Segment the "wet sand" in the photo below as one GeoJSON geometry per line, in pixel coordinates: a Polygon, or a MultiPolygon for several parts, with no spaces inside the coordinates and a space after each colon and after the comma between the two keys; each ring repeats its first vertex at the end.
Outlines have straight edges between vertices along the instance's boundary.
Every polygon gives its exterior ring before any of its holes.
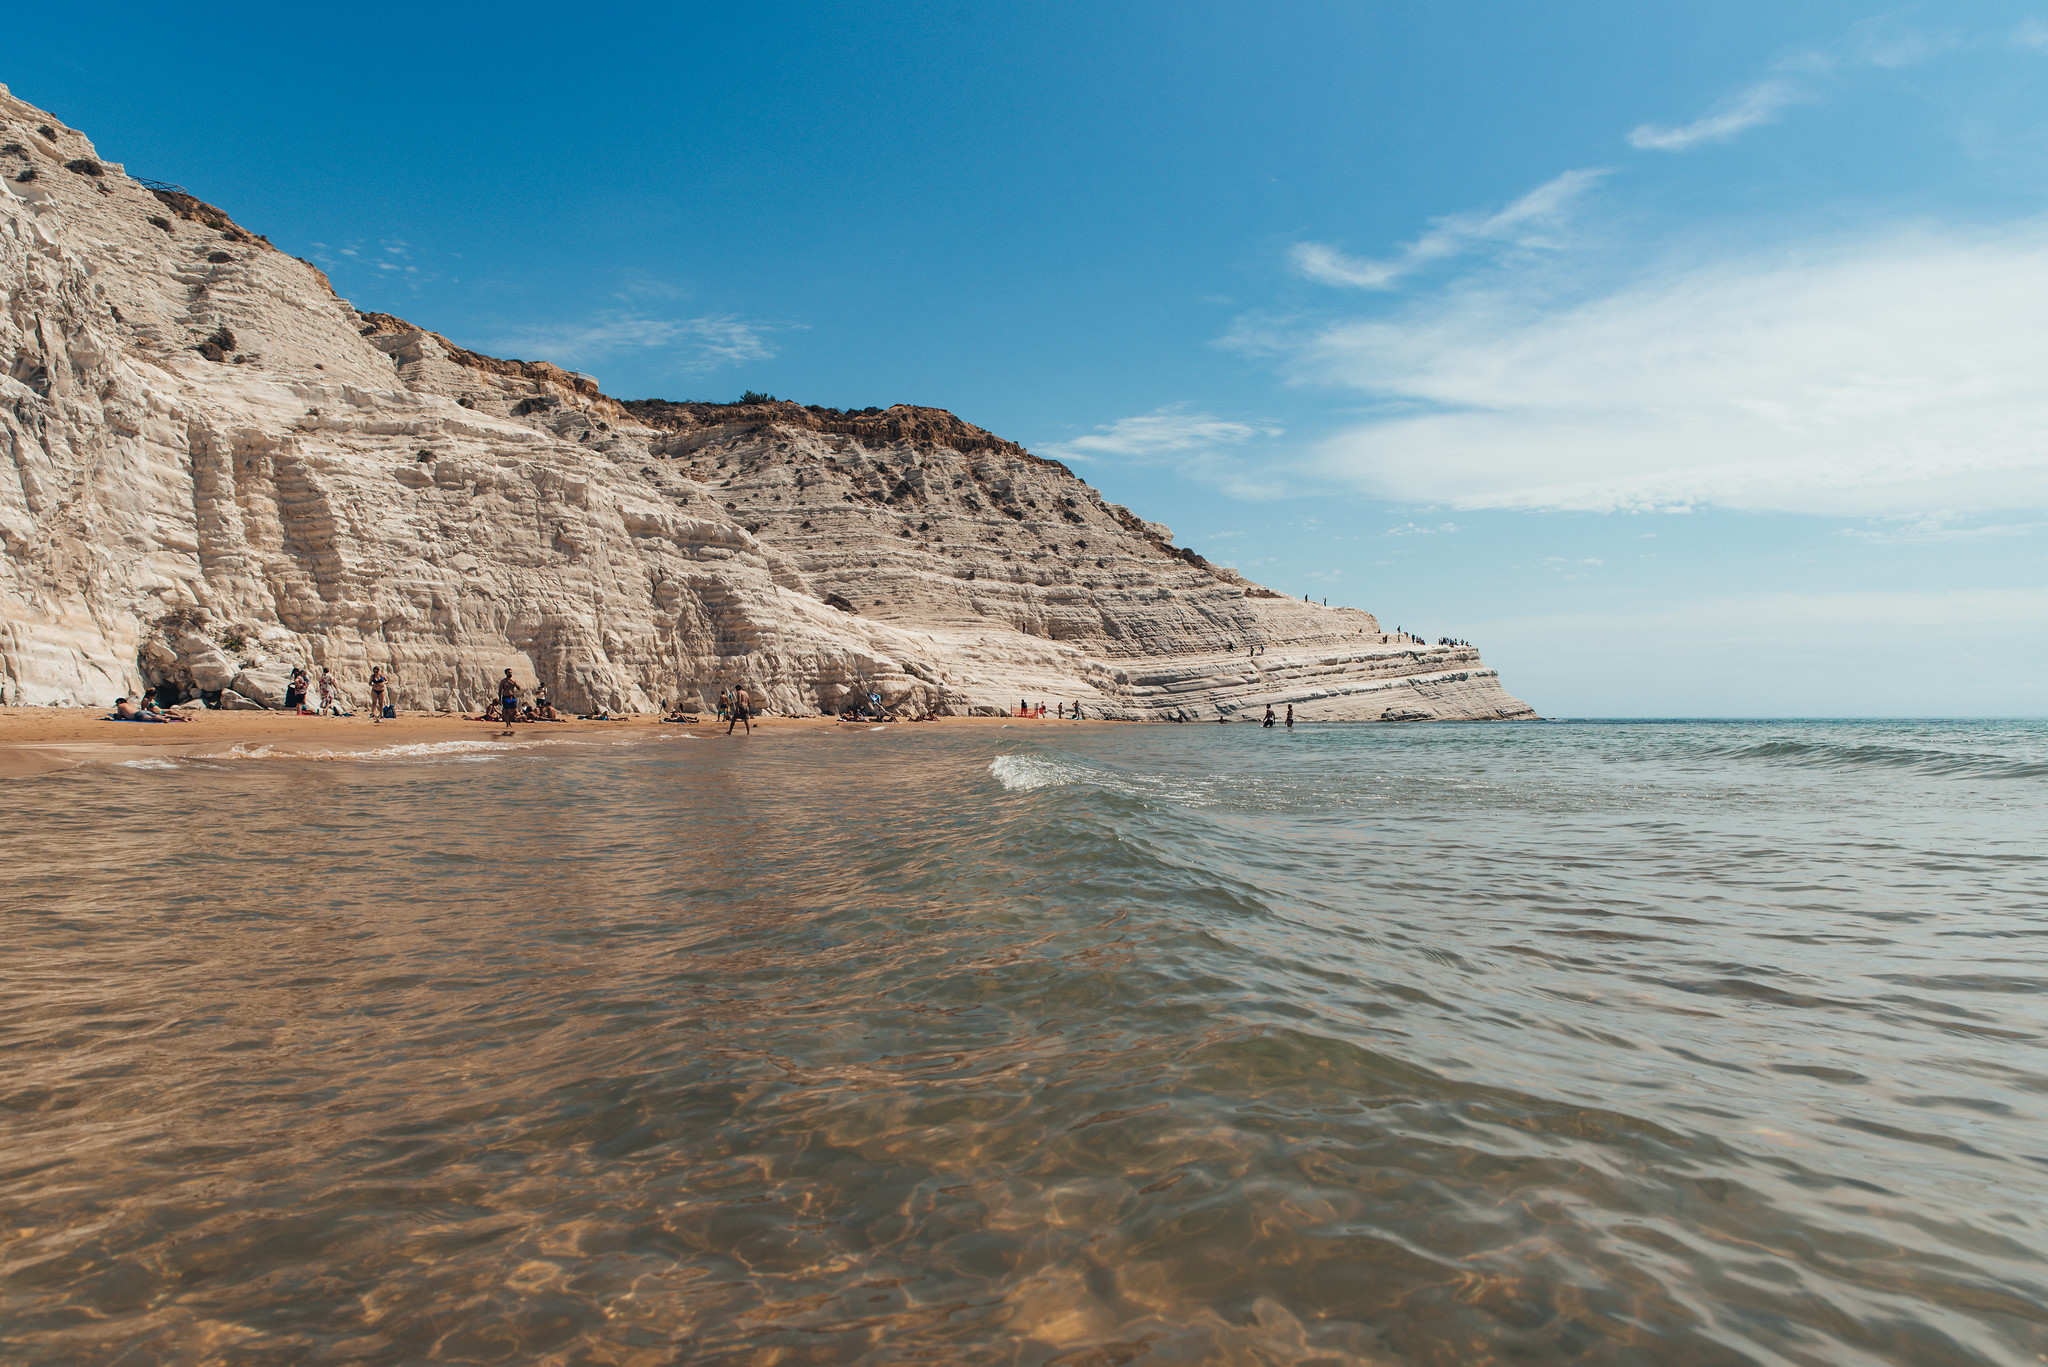
{"type": "MultiPolygon", "coordinates": [[[[403,744],[499,738],[504,729],[499,723],[478,721],[456,714],[403,714],[392,720],[374,721],[368,716],[331,717],[255,711],[199,712],[183,723],[143,724],[104,721],[105,712],[44,707],[0,707],[0,777],[15,777],[87,764],[130,761],[141,757],[203,758],[239,747],[268,746],[276,753],[326,759],[403,744]]],[[[576,721],[517,724],[512,740],[630,734],[660,729],[723,733],[725,724],[706,712],[697,724],[665,723],[652,716],[632,716],[613,721],[576,721]]],[[[757,733],[866,731],[877,723],[842,722],[832,718],[765,716],[753,720],[757,733]]],[[[1005,717],[947,717],[931,723],[894,723],[890,725],[945,728],[1019,726],[1071,727],[1102,724],[1098,718],[1079,723],[1050,716],[1044,719],[1005,717]]]]}

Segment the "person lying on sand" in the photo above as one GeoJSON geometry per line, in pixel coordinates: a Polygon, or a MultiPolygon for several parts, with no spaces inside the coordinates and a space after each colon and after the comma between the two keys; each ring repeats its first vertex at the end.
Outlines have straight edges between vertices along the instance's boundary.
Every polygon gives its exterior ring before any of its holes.
{"type": "Polygon", "coordinates": [[[170,719],[160,714],[147,715],[126,697],[117,699],[112,712],[102,719],[111,721],[163,723],[170,719]]]}
{"type": "Polygon", "coordinates": [[[685,712],[679,709],[677,711],[662,718],[664,723],[699,724],[700,720],[698,714],[685,712]]]}

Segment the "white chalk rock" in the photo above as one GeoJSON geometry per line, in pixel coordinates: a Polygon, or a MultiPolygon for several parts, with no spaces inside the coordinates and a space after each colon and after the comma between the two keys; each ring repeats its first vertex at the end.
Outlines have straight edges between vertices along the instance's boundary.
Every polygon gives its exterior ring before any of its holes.
{"type": "MultiPolygon", "coordinates": [[[[12,697],[101,705],[142,681],[282,706],[284,669],[235,663],[220,646],[228,621],[268,659],[330,668],[360,694],[372,665],[386,668],[397,707],[436,711],[481,705],[507,662],[570,711],[651,712],[662,698],[700,709],[736,681],[771,711],[810,714],[878,693],[887,705],[988,715],[1031,701],[1082,703],[1090,717],[1220,716],[1272,702],[1308,719],[1531,717],[1472,649],[1394,645],[1367,611],[1316,606],[1272,593],[1171,544],[1171,530],[1104,500],[1065,468],[935,408],[846,413],[783,403],[732,405],[620,404],[588,377],[549,365],[483,357],[401,319],[354,311],[320,275],[187,194],[148,190],[111,165],[96,179],[65,172],[36,138],[11,135],[38,173],[0,196],[0,355],[14,358],[0,388],[0,669],[12,697]]],[[[20,131],[53,120],[0,88],[0,124],[20,131]]]]}

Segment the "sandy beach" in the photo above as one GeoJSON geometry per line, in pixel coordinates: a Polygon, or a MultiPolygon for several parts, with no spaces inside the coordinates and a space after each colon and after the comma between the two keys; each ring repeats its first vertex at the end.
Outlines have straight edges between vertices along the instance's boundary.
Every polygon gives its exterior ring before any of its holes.
{"type": "MultiPolygon", "coordinates": [[[[662,729],[723,734],[724,724],[707,712],[696,725],[663,722],[649,715],[609,720],[519,724],[512,738],[501,737],[503,726],[454,714],[407,714],[377,723],[365,715],[334,717],[247,711],[194,713],[183,723],[143,724],[104,721],[104,713],[62,708],[0,707],[0,777],[17,777],[88,764],[130,762],[141,757],[200,758],[267,747],[267,753],[313,759],[345,758],[398,746],[461,740],[518,742],[623,735],[662,729]]],[[[753,721],[757,733],[869,731],[878,723],[841,721],[825,717],[764,716],[753,721]]],[[[1102,726],[1095,719],[1079,722],[1049,716],[1044,719],[1009,717],[946,717],[930,723],[890,723],[894,726],[958,728],[1015,726],[1044,727],[1102,726]]]]}

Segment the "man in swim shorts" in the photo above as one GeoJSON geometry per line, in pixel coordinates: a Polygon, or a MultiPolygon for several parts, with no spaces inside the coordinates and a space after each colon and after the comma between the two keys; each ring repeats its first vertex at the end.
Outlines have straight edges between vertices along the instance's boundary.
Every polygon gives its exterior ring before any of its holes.
{"type": "Polygon", "coordinates": [[[507,668],[498,686],[500,718],[504,725],[503,736],[512,736],[512,727],[518,716],[518,699],[520,687],[513,678],[511,669],[507,668]]]}
{"type": "Polygon", "coordinates": [[[751,735],[749,696],[744,686],[740,685],[733,690],[731,702],[731,716],[729,720],[726,734],[731,735],[734,725],[743,725],[746,729],[746,734],[751,735]]]}

